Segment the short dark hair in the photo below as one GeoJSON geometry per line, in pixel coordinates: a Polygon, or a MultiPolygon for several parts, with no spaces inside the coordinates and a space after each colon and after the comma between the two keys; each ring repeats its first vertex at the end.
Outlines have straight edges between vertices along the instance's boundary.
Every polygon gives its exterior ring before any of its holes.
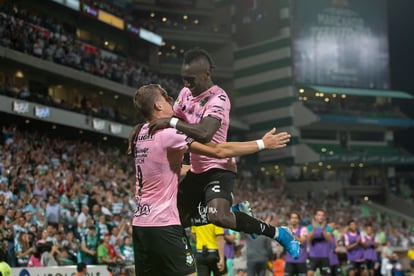
{"type": "Polygon", "coordinates": [[[82,262],[81,262],[77,264],[77,272],[79,272],[83,271],[86,267],[87,266],[86,263],[82,262]]]}
{"type": "Polygon", "coordinates": [[[351,223],[355,223],[357,222],[353,219],[351,219],[348,221],[348,225],[350,225],[351,223]]]}
{"type": "Polygon", "coordinates": [[[201,59],[205,59],[209,64],[211,69],[215,67],[213,60],[209,53],[205,50],[201,48],[197,47],[196,47],[194,48],[193,48],[184,53],[183,63],[186,64],[188,64],[196,60],[201,59]]]}
{"type": "Polygon", "coordinates": [[[297,215],[298,219],[301,220],[301,216],[299,212],[297,211],[292,211],[289,216],[289,217],[294,214],[297,215]]]}

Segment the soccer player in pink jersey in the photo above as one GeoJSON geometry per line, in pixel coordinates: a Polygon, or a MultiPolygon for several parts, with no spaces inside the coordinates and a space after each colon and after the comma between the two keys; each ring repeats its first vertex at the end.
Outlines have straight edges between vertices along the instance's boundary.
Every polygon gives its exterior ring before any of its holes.
{"type": "MultiPolygon", "coordinates": [[[[233,186],[237,170],[235,158],[218,159],[191,153],[190,158],[191,168],[180,184],[178,200],[181,221],[185,227],[191,224],[200,225],[210,222],[219,226],[250,234],[265,235],[276,240],[295,258],[299,257],[300,245],[295,239],[291,231],[286,227],[274,227],[253,217],[249,207],[244,204],[232,206],[233,198],[233,186]]],[[[223,89],[213,83],[211,76],[214,65],[209,53],[199,48],[194,48],[185,53],[181,71],[184,86],[174,104],[174,117],[158,120],[151,123],[150,128],[150,133],[154,133],[158,129],[173,127],[202,143],[210,142],[215,144],[226,142],[229,125],[231,104],[229,97],[223,89]]]]}
{"type": "Polygon", "coordinates": [[[153,84],[144,86],[138,89],[134,98],[134,103],[137,109],[146,118],[147,122],[139,125],[134,128],[130,135],[128,153],[134,155],[136,174],[136,189],[135,193],[136,207],[132,221],[136,275],[194,275],[195,269],[194,259],[183,228],[181,224],[177,204],[178,181],[181,171],[184,153],[188,150],[193,153],[202,154],[217,158],[225,158],[253,153],[263,149],[274,149],[285,147],[290,138],[289,134],[285,132],[276,134],[274,129],[265,134],[261,140],[246,142],[236,142],[204,145],[172,128],[163,129],[153,135],[149,134],[149,122],[159,118],[170,118],[173,114],[172,100],[161,86],[153,84]]]}

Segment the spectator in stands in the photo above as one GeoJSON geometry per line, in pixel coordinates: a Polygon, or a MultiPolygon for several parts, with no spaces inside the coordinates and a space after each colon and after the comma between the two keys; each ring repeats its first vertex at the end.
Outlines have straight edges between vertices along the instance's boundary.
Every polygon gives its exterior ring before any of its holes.
{"type": "Polygon", "coordinates": [[[132,246],[131,237],[127,236],[126,235],[123,239],[122,245],[120,247],[120,253],[125,262],[132,263],[134,262],[134,251],[132,246]]]}
{"type": "Polygon", "coordinates": [[[97,249],[97,254],[98,264],[102,265],[102,264],[106,265],[115,263],[123,259],[119,258],[118,257],[114,247],[113,246],[109,244],[110,237],[110,233],[108,233],[108,232],[103,235],[103,239],[97,249]]]}
{"type": "Polygon", "coordinates": [[[107,222],[106,221],[106,216],[104,215],[100,215],[98,220],[96,224],[97,226],[99,235],[101,239],[102,239],[104,235],[110,232],[108,226],[107,222]]]}
{"type": "Polygon", "coordinates": [[[34,252],[33,251],[28,261],[28,267],[42,267],[41,259],[43,247],[43,243],[39,241],[36,244],[34,252]]]}
{"type": "Polygon", "coordinates": [[[57,261],[56,256],[60,253],[58,249],[58,245],[54,244],[51,242],[47,242],[42,244],[43,248],[42,252],[41,259],[42,266],[46,267],[51,266],[58,266],[58,262],[57,261]]]}
{"type": "Polygon", "coordinates": [[[66,249],[68,253],[68,258],[71,260],[76,263],[77,261],[77,255],[79,251],[80,247],[80,243],[78,239],[75,236],[74,232],[72,231],[68,231],[65,236],[64,240],[62,242],[62,247],[66,249]]]}
{"type": "Polygon", "coordinates": [[[78,216],[77,219],[77,223],[78,229],[84,229],[86,226],[86,222],[88,218],[92,218],[91,217],[89,213],[89,207],[87,205],[83,205],[81,208],[81,212],[78,216]]]}
{"type": "Polygon", "coordinates": [[[28,264],[29,259],[31,255],[35,250],[33,246],[29,243],[29,234],[26,232],[23,231],[19,232],[16,244],[15,250],[17,259],[17,263],[19,267],[26,267],[28,264]]]}
{"type": "Polygon", "coordinates": [[[98,239],[98,235],[96,232],[96,227],[92,225],[88,227],[88,233],[82,236],[81,247],[81,261],[89,265],[93,264],[97,264],[97,255],[98,239]]]}
{"type": "Polygon", "coordinates": [[[48,223],[52,223],[56,225],[59,223],[60,219],[61,210],[61,206],[57,203],[56,202],[55,195],[52,195],[52,194],[48,196],[48,202],[46,206],[46,219],[48,223]]]}
{"type": "Polygon", "coordinates": [[[64,224],[63,224],[65,231],[65,232],[69,232],[76,231],[77,227],[77,219],[78,215],[75,210],[75,208],[71,205],[67,211],[66,209],[63,213],[62,218],[64,224]]]}

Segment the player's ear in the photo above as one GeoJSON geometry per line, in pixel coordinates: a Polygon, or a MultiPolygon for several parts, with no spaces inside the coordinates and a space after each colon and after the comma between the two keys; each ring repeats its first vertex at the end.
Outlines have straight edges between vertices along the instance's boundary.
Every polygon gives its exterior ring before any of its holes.
{"type": "Polygon", "coordinates": [[[156,111],[162,110],[163,106],[163,103],[160,101],[155,101],[154,104],[154,110],[158,110],[156,111]]]}

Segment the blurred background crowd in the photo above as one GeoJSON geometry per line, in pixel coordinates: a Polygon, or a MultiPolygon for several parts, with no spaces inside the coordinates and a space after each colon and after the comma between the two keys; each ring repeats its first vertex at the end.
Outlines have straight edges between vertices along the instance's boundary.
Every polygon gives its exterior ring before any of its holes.
{"type": "MultiPolygon", "coordinates": [[[[80,261],[91,264],[107,264],[112,262],[133,260],[130,223],[135,207],[133,192],[135,178],[132,161],[125,153],[126,149],[120,147],[108,147],[90,141],[70,140],[54,137],[42,132],[19,128],[13,125],[3,125],[0,142],[0,226],[2,247],[8,252],[8,262],[13,266],[27,266],[40,265],[40,262],[32,261],[44,252],[51,252],[59,265],[75,264],[80,261]],[[97,248],[102,244],[111,249],[103,253],[97,248]]],[[[340,238],[347,229],[348,220],[355,219],[363,232],[363,227],[368,223],[372,224],[378,236],[381,245],[388,244],[398,250],[408,250],[414,242],[414,226],[403,219],[379,212],[364,205],[338,194],[309,195],[309,198],[300,197],[288,191],[281,180],[271,183],[271,188],[256,182],[255,171],[241,167],[235,193],[235,202],[248,199],[252,204],[255,216],[274,225],[287,225],[290,211],[298,211],[302,214],[301,225],[308,225],[311,221],[316,208],[325,208],[328,222],[335,222],[335,230],[340,238]]]]}

